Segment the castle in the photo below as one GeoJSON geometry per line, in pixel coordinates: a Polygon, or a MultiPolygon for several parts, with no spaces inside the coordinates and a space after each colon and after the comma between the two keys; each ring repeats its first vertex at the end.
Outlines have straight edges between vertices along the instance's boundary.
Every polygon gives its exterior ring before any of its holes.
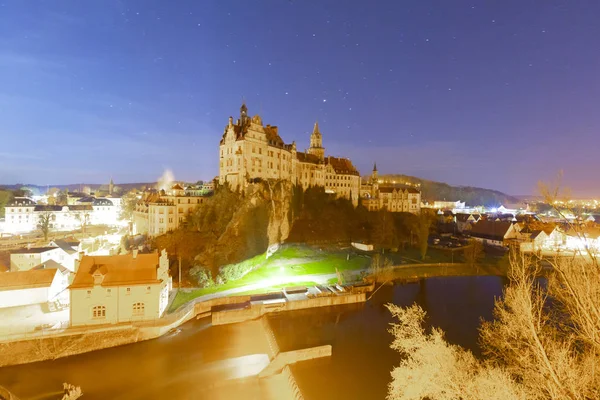
{"type": "Polygon", "coordinates": [[[244,190],[248,183],[256,179],[276,179],[287,180],[305,189],[311,186],[320,186],[325,188],[326,192],[351,200],[354,205],[358,205],[361,181],[360,174],[349,159],[326,156],[318,123],[315,123],[310,139],[310,147],[304,152],[298,151],[295,142],[286,145],[279,135],[277,126],[263,125],[260,115],[249,117],[247,107],[243,104],[240,110],[240,118],[234,123],[231,116],[220,142],[219,184],[228,183],[232,189],[244,190]]]}
{"type": "Polygon", "coordinates": [[[381,181],[379,179],[376,163],[374,166],[371,177],[367,183],[361,186],[361,204],[370,211],[376,211],[381,209],[385,209],[391,212],[409,212],[415,214],[419,214],[421,210],[421,192],[413,187],[407,187],[392,185],[380,185],[381,181]]]}

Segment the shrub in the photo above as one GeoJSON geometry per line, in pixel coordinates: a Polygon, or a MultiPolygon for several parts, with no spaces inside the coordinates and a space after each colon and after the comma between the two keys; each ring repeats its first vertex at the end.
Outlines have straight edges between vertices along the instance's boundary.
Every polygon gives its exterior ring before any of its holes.
{"type": "Polygon", "coordinates": [[[211,276],[211,272],[202,266],[195,266],[190,269],[189,273],[197,282],[198,287],[203,288],[212,287],[214,283],[211,276]]]}

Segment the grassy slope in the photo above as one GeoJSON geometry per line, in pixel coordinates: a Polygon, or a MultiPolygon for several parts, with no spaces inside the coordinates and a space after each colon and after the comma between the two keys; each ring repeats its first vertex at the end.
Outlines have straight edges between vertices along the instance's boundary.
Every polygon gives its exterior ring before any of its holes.
{"type": "MultiPolygon", "coordinates": [[[[264,281],[270,279],[282,279],[305,275],[322,274],[331,274],[336,273],[336,268],[340,271],[358,270],[369,267],[370,258],[353,255],[348,259],[347,252],[343,251],[331,252],[324,252],[304,246],[286,246],[267,259],[264,254],[245,261],[243,261],[254,269],[239,280],[228,282],[222,285],[185,292],[178,292],[169,310],[174,310],[183,304],[197,297],[264,281]]],[[[266,289],[262,289],[253,293],[264,292],[270,289],[276,290],[290,285],[284,284],[282,285],[274,285],[266,289]]],[[[313,284],[308,279],[304,284],[313,284]]],[[[293,283],[294,287],[302,285],[298,283],[293,283]]]]}

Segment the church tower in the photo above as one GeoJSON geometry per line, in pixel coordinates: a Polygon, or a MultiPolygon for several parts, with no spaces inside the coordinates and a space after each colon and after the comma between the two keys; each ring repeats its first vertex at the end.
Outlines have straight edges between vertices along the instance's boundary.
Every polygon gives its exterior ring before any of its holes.
{"type": "Polygon", "coordinates": [[[114,187],[114,183],[112,177],[111,178],[109,184],[108,192],[109,195],[113,195],[114,187]]]}
{"type": "Polygon", "coordinates": [[[319,130],[318,122],[315,123],[312,134],[310,140],[310,146],[308,150],[308,154],[316,155],[322,161],[324,161],[324,154],[325,150],[322,145],[322,136],[319,130]]]}

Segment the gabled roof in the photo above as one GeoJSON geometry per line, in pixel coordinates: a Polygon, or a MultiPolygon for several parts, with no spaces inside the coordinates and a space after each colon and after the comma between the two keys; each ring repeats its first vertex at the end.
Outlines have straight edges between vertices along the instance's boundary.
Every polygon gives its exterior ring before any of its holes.
{"type": "Polygon", "coordinates": [[[474,224],[470,234],[475,237],[486,239],[502,241],[504,237],[512,225],[511,222],[505,221],[487,221],[481,220],[474,224]]]}
{"type": "Polygon", "coordinates": [[[464,223],[468,222],[472,215],[470,214],[461,213],[457,213],[456,216],[457,223],[458,222],[464,222],[464,223]]]}
{"type": "Polygon", "coordinates": [[[45,246],[47,247],[42,247],[22,248],[10,251],[11,254],[40,254],[49,251],[55,250],[56,248],[57,247],[45,246]]]}
{"type": "Polygon", "coordinates": [[[38,265],[32,268],[32,270],[54,269],[58,269],[61,273],[65,274],[67,273],[71,273],[71,271],[67,268],[60,264],[54,260],[50,259],[45,262],[38,265]]]}
{"type": "Polygon", "coordinates": [[[174,190],[184,190],[184,189],[180,184],[176,184],[172,186],[171,189],[174,190]]]}
{"type": "Polygon", "coordinates": [[[540,234],[545,233],[543,230],[535,230],[531,232],[530,238],[533,239],[537,238],[540,234]]]}
{"type": "Polygon", "coordinates": [[[75,244],[71,243],[69,243],[65,240],[61,239],[57,239],[52,242],[53,243],[64,251],[69,254],[73,254],[78,252],[72,247],[76,246],[75,247],[79,245],[79,241],[75,244]]]}
{"type": "Polygon", "coordinates": [[[0,291],[49,287],[52,283],[58,271],[57,269],[43,269],[39,270],[32,270],[0,273],[0,291]]]}
{"type": "Polygon", "coordinates": [[[93,277],[94,273],[98,272],[104,275],[101,286],[121,286],[156,283],[160,282],[157,277],[157,269],[159,265],[159,257],[158,253],[152,253],[150,254],[138,254],[135,258],[130,254],[126,255],[106,256],[83,256],[72,284],[70,288],[85,288],[94,286],[94,281],[93,277]]]}

